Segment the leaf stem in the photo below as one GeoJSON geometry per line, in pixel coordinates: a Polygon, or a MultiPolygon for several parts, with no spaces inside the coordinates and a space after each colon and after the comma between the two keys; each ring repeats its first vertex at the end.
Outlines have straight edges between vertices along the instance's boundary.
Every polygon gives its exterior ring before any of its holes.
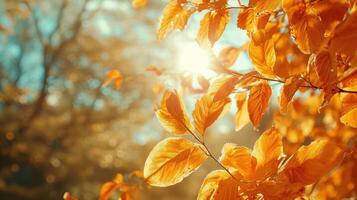
{"type": "Polygon", "coordinates": [[[188,132],[202,145],[205,149],[204,149],[209,157],[213,159],[216,163],[226,171],[232,178],[238,182],[240,181],[220,162],[219,161],[209,149],[203,140],[199,139],[193,131],[188,127],[184,124],[185,127],[188,132]]]}

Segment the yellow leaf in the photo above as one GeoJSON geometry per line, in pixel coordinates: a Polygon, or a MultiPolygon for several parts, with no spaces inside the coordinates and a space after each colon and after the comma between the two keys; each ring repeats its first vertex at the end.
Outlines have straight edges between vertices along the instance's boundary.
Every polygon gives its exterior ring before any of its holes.
{"type": "Polygon", "coordinates": [[[132,3],[132,7],[136,9],[143,7],[147,4],[148,0],[133,0],[132,3]]]}
{"type": "Polygon", "coordinates": [[[304,185],[308,185],[314,183],[320,179],[324,175],[339,164],[343,158],[343,151],[337,145],[332,142],[325,139],[321,139],[313,142],[307,146],[300,147],[298,151],[286,162],[278,176],[278,180],[288,183],[298,183],[304,185]]]}
{"type": "Polygon", "coordinates": [[[258,11],[273,11],[277,8],[281,6],[281,0],[261,0],[257,1],[254,5],[255,9],[258,11]]]}
{"type": "Polygon", "coordinates": [[[208,174],[204,180],[203,184],[201,186],[198,196],[197,200],[236,200],[243,199],[240,194],[238,181],[234,179],[225,171],[223,170],[215,170],[208,174]]]}
{"type": "Polygon", "coordinates": [[[197,40],[200,45],[204,47],[212,47],[217,40],[221,37],[229,20],[229,14],[227,10],[225,9],[220,9],[222,10],[208,12],[201,21],[199,30],[197,36],[197,40]]]}
{"type": "Polygon", "coordinates": [[[194,109],[193,113],[193,117],[196,130],[203,136],[207,128],[220,116],[226,105],[230,102],[229,95],[233,90],[238,80],[236,77],[222,77],[224,78],[218,79],[211,84],[207,93],[207,94],[200,98],[197,102],[194,109]]]}
{"type": "Polygon", "coordinates": [[[357,128],[357,94],[347,94],[342,96],[342,106],[341,110],[343,115],[341,116],[340,121],[344,124],[352,127],[357,128]]]}
{"type": "Polygon", "coordinates": [[[224,145],[222,151],[222,155],[220,159],[221,163],[233,172],[236,169],[242,177],[246,180],[264,180],[272,175],[277,172],[280,157],[283,155],[283,150],[282,139],[279,132],[275,128],[271,128],[263,133],[260,137],[255,143],[252,153],[249,148],[237,146],[229,143],[224,145]]]}
{"type": "Polygon", "coordinates": [[[256,158],[257,162],[257,167],[255,176],[261,179],[268,177],[272,175],[277,172],[280,157],[283,155],[283,148],[282,139],[280,134],[276,128],[272,128],[265,131],[259,138],[255,143],[252,155],[256,158]]]}
{"type": "Polygon", "coordinates": [[[163,12],[163,16],[161,20],[159,29],[157,34],[158,38],[159,42],[160,41],[166,37],[167,33],[175,29],[183,30],[186,25],[189,18],[193,13],[195,11],[191,10],[188,10],[184,9],[182,5],[185,1],[181,3],[180,3],[176,1],[170,1],[168,5],[165,8],[163,12]]]}
{"type": "Polygon", "coordinates": [[[183,103],[180,96],[175,92],[170,91],[166,91],[163,96],[160,108],[156,110],[156,115],[158,118],[163,127],[168,131],[172,133],[181,134],[183,134],[187,132],[187,128],[191,127],[190,121],[183,103]]]}
{"type": "Polygon", "coordinates": [[[256,85],[251,88],[250,91],[248,99],[248,110],[250,119],[254,127],[257,127],[265,112],[268,106],[269,101],[272,93],[271,89],[269,85],[266,81],[262,81],[259,85],[256,85]]]}
{"type": "Polygon", "coordinates": [[[235,130],[238,131],[250,122],[249,114],[248,111],[248,107],[247,94],[245,93],[240,93],[236,95],[236,105],[238,110],[235,116],[235,130]]]}
{"type": "Polygon", "coordinates": [[[280,109],[284,114],[287,110],[287,107],[296,92],[299,88],[303,82],[302,80],[295,76],[294,76],[292,77],[291,77],[285,81],[284,85],[281,90],[280,101],[280,109]]]}
{"type": "Polygon", "coordinates": [[[181,182],[184,178],[190,174],[200,166],[207,157],[205,153],[201,148],[202,148],[199,144],[195,144],[188,140],[183,138],[167,138],[156,145],[152,150],[147,158],[144,168],[144,177],[147,183],[153,186],[164,187],[172,185],[181,182]]]}
{"type": "Polygon", "coordinates": [[[273,69],[276,62],[276,54],[274,45],[274,41],[270,39],[266,39],[264,38],[262,42],[263,43],[260,43],[252,41],[249,46],[248,52],[253,64],[254,64],[256,70],[261,74],[266,77],[274,77],[275,75],[273,69]]]}
{"type": "Polygon", "coordinates": [[[231,171],[237,170],[243,177],[250,177],[254,174],[257,162],[256,158],[251,155],[251,151],[249,148],[238,146],[234,144],[230,143],[226,143],[223,147],[221,152],[222,154],[220,158],[220,162],[231,171]]]}

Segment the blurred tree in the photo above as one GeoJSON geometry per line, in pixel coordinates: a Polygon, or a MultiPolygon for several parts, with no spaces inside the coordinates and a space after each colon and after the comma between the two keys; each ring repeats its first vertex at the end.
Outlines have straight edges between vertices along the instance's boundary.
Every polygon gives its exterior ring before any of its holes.
{"type": "MultiPolygon", "coordinates": [[[[60,0],[45,1],[29,0],[0,0],[0,22],[1,26],[0,39],[0,138],[0,199],[59,199],[65,191],[77,191],[78,197],[85,199],[97,198],[100,184],[109,179],[118,171],[124,173],[141,168],[144,161],[136,158],[146,155],[146,146],[131,148],[134,144],[143,143],[134,135],[153,117],[151,101],[154,97],[150,89],[151,82],[143,73],[143,66],[152,58],[161,59],[157,56],[158,46],[153,44],[155,37],[154,24],[157,17],[144,9],[135,13],[131,12],[130,1],[98,0],[80,0],[76,1],[60,0]],[[101,86],[107,72],[115,68],[122,72],[124,79],[123,87],[117,92],[109,85],[106,89],[101,86]],[[141,59],[131,59],[139,54],[141,59]],[[130,148],[130,154],[126,151],[130,148]]],[[[146,141],[159,135],[147,135],[146,141]]],[[[150,8],[155,9],[160,5],[152,3],[150,8]]]]}

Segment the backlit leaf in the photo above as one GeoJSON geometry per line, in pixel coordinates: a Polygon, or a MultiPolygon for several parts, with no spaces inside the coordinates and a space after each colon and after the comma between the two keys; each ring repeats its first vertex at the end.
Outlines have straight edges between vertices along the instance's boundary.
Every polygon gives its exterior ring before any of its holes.
{"type": "Polygon", "coordinates": [[[281,90],[280,101],[280,109],[282,112],[286,112],[288,104],[292,99],[294,95],[299,88],[303,82],[302,80],[295,76],[291,77],[285,81],[284,85],[281,90]]]}
{"type": "Polygon", "coordinates": [[[304,185],[311,184],[315,182],[325,174],[335,167],[340,163],[343,158],[343,151],[335,144],[325,139],[321,139],[313,142],[310,145],[301,147],[299,149],[287,162],[283,167],[282,171],[279,174],[278,179],[290,183],[298,183],[304,185]]]}
{"type": "Polygon", "coordinates": [[[215,170],[208,174],[204,180],[203,184],[201,186],[198,196],[197,200],[225,200],[242,199],[244,198],[240,196],[239,186],[238,182],[229,175],[226,171],[222,170],[215,170]]]}
{"type": "Polygon", "coordinates": [[[147,183],[153,186],[164,187],[172,185],[181,182],[184,178],[190,174],[200,166],[207,157],[205,153],[201,148],[202,148],[199,144],[195,144],[188,140],[183,138],[167,138],[156,145],[152,150],[147,158],[144,168],[144,177],[147,183]]]}
{"type": "Polygon", "coordinates": [[[247,94],[245,93],[240,93],[236,95],[236,100],[237,112],[235,116],[235,130],[238,131],[250,122],[250,120],[248,110],[248,105],[247,94]]]}
{"type": "Polygon", "coordinates": [[[249,48],[249,55],[257,71],[264,76],[269,77],[274,77],[275,73],[274,74],[273,68],[276,62],[276,54],[274,46],[274,41],[272,40],[265,40],[261,43],[253,42],[250,43],[249,48]]]}
{"type": "Polygon", "coordinates": [[[250,119],[255,128],[256,127],[257,127],[265,112],[268,106],[269,101],[272,93],[271,89],[269,85],[266,81],[262,81],[260,84],[253,86],[250,90],[249,96],[248,99],[248,110],[250,119]]]}
{"type": "Polygon", "coordinates": [[[183,134],[187,132],[187,128],[191,127],[190,121],[183,103],[180,96],[174,91],[175,92],[170,91],[166,91],[164,94],[162,99],[160,108],[156,110],[156,115],[158,118],[160,122],[166,130],[172,133],[181,134],[183,134]]]}

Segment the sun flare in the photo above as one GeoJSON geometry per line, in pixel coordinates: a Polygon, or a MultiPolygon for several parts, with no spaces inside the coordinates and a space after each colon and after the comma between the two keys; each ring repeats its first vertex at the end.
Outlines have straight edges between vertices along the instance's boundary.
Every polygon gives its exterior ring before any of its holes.
{"type": "Polygon", "coordinates": [[[183,44],[179,45],[178,55],[177,66],[180,71],[190,73],[194,75],[202,75],[206,77],[210,77],[215,73],[210,69],[209,68],[211,64],[211,58],[210,53],[206,50],[202,48],[194,41],[190,42],[186,42],[183,44]]]}

